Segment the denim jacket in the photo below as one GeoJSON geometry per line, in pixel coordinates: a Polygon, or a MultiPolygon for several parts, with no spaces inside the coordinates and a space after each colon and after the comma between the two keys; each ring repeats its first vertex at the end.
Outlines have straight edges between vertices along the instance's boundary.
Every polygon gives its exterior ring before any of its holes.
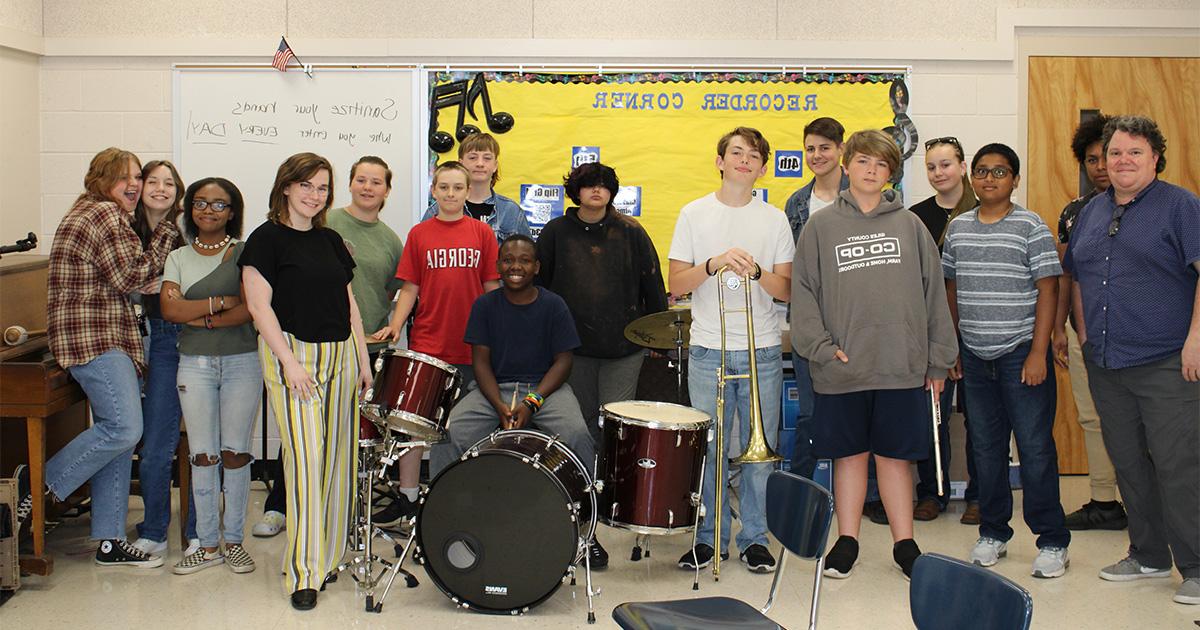
{"type": "MultiPolygon", "coordinates": [[[[791,195],[786,202],[784,211],[792,231],[794,241],[798,243],[800,233],[809,216],[809,205],[816,178],[811,181],[791,195]]],[[[849,185],[848,176],[843,169],[839,191],[848,189],[849,185]]]]}
{"type": "MultiPolygon", "coordinates": [[[[498,242],[517,232],[531,237],[531,232],[523,209],[511,199],[492,191],[492,195],[483,202],[495,205],[495,212],[484,220],[494,232],[498,242]]],[[[422,222],[435,216],[437,212],[437,203],[433,201],[422,218],[422,222]]]]}

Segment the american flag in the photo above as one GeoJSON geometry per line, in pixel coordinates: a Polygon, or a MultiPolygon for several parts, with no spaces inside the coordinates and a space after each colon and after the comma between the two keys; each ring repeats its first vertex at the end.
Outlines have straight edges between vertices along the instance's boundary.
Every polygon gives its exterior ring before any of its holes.
{"type": "Polygon", "coordinates": [[[272,66],[276,69],[282,72],[286,72],[288,64],[292,59],[295,59],[295,55],[291,48],[286,41],[286,38],[281,37],[281,41],[273,59],[272,66]]]}

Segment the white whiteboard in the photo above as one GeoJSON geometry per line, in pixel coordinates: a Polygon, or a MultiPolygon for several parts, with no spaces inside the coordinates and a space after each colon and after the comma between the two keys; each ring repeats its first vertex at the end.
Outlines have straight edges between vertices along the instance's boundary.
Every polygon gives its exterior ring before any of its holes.
{"type": "Polygon", "coordinates": [[[348,182],[350,166],[362,155],[376,155],[387,161],[393,172],[392,191],[380,217],[403,238],[414,223],[414,208],[427,194],[413,194],[418,147],[413,143],[419,116],[415,116],[415,68],[315,68],[311,79],[299,70],[279,72],[270,67],[217,69],[176,67],[173,78],[173,135],[174,159],[186,183],[210,176],[226,177],[240,188],[246,203],[245,236],[266,219],[270,189],[278,166],[289,156],[306,150],[326,157],[334,167],[333,208],[348,205],[350,197],[348,182]]]}

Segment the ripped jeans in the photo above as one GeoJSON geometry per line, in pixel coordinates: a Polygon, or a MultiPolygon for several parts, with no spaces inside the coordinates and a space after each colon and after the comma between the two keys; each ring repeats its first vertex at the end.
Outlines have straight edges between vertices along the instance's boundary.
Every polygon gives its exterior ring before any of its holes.
{"type": "Polygon", "coordinates": [[[242,544],[251,476],[250,445],[263,385],[261,365],[256,351],[226,356],[180,355],[177,384],[190,449],[196,516],[196,530],[202,547],[217,547],[223,538],[226,544],[242,544]],[[222,470],[225,502],[223,527],[221,513],[222,470]]]}

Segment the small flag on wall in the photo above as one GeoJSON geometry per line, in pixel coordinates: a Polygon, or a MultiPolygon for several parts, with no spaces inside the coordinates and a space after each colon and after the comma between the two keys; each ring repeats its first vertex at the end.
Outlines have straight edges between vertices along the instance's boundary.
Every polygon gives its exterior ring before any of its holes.
{"type": "Polygon", "coordinates": [[[282,72],[286,72],[288,64],[291,60],[297,58],[284,37],[281,37],[281,41],[273,59],[272,66],[282,72]]]}

